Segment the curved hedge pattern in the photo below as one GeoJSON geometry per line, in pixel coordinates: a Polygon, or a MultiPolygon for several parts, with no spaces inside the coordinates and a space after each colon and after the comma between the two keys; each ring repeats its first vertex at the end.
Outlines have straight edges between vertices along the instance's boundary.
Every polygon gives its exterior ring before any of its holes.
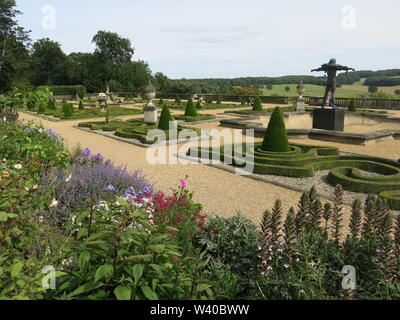
{"type": "MultiPolygon", "coordinates": [[[[274,175],[301,178],[313,177],[316,171],[326,170],[330,170],[326,180],[333,185],[341,184],[345,190],[359,193],[378,194],[387,199],[393,209],[400,208],[400,191],[395,191],[400,189],[400,163],[388,159],[375,157],[361,156],[340,156],[338,148],[300,145],[295,144],[291,144],[292,151],[285,153],[264,152],[260,147],[259,143],[254,146],[254,149],[249,151],[247,161],[252,161],[254,165],[254,169],[253,173],[257,174],[274,175]]],[[[221,148],[205,150],[198,148],[193,148],[189,150],[188,154],[202,157],[217,158],[238,167],[244,167],[245,163],[239,159],[239,156],[244,157],[247,153],[236,154],[235,153],[224,155],[226,147],[221,148]]],[[[241,150],[245,150],[244,144],[241,150]]]]}

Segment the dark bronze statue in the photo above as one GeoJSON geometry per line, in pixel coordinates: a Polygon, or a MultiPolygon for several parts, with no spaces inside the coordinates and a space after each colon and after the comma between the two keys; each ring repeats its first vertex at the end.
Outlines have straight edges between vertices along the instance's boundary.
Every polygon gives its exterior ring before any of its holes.
{"type": "Polygon", "coordinates": [[[344,71],[349,72],[347,71],[351,70],[355,71],[355,69],[340,65],[336,64],[336,59],[331,59],[328,64],[323,64],[320,68],[312,70],[312,72],[319,71],[323,71],[327,74],[328,78],[326,86],[326,90],[324,98],[324,102],[322,108],[329,107],[336,108],[335,102],[336,82],[337,71],[344,71]]]}

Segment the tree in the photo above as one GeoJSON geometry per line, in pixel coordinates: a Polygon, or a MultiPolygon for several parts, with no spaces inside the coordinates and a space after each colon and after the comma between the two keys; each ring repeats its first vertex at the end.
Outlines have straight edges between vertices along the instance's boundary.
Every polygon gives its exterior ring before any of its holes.
{"type": "Polygon", "coordinates": [[[30,57],[27,47],[29,40],[29,31],[26,31],[18,25],[16,18],[21,12],[15,9],[16,5],[15,0],[4,0],[0,2],[0,92],[4,92],[11,88],[13,82],[26,79],[26,72],[30,57]]]}
{"type": "Polygon", "coordinates": [[[198,116],[198,114],[193,102],[192,98],[189,98],[188,102],[187,103],[185,113],[184,115],[190,117],[194,117],[198,116]]]}
{"type": "Polygon", "coordinates": [[[159,122],[158,128],[162,130],[169,130],[169,125],[170,121],[173,121],[173,117],[172,116],[170,113],[168,106],[165,104],[164,105],[161,114],[159,122]]]}
{"type": "Polygon", "coordinates": [[[263,109],[260,97],[256,97],[255,100],[254,104],[253,105],[253,111],[262,112],[263,110],[263,109]]]}
{"type": "Polygon", "coordinates": [[[159,72],[157,72],[154,76],[154,81],[157,92],[164,93],[168,93],[170,89],[171,80],[165,75],[163,73],[159,72]]]}
{"type": "Polygon", "coordinates": [[[271,84],[267,84],[266,86],[267,90],[273,90],[273,85],[271,84]]]}
{"type": "Polygon", "coordinates": [[[285,89],[286,92],[290,92],[291,88],[288,86],[286,86],[285,89]]]}
{"type": "Polygon", "coordinates": [[[400,95],[400,90],[395,90],[395,94],[398,95],[400,95]]]}
{"type": "Polygon", "coordinates": [[[276,107],[273,112],[267,129],[265,137],[263,141],[261,149],[265,151],[274,152],[289,152],[291,149],[289,142],[285,125],[283,118],[283,114],[280,108],[276,107]]]}
{"type": "Polygon", "coordinates": [[[368,88],[369,93],[372,93],[373,94],[378,92],[378,87],[374,85],[370,86],[368,88]]]}
{"type": "Polygon", "coordinates": [[[78,109],[80,110],[84,110],[84,106],[82,100],[80,100],[78,109]]]}
{"type": "Polygon", "coordinates": [[[47,109],[52,110],[56,110],[56,106],[55,99],[51,97],[51,98],[48,99],[47,109]]]}
{"type": "Polygon", "coordinates": [[[92,41],[96,46],[94,54],[102,70],[102,80],[105,82],[112,79],[116,79],[118,67],[122,65],[127,64],[131,62],[134,52],[134,48],[133,48],[129,39],[120,37],[117,33],[110,32],[104,31],[98,31],[96,35],[93,37],[92,41]]]}
{"type": "Polygon", "coordinates": [[[67,57],[62,50],[60,44],[47,38],[43,39],[40,39],[35,42],[32,47],[32,59],[31,63],[32,79],[32,83],[37,86],[42,85],[54,85],[66,83],[66,69],[67,57]]]}

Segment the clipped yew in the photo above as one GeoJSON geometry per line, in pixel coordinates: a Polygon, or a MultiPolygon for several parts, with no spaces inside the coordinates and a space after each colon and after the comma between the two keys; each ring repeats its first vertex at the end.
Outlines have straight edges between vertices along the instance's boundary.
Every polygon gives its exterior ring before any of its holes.
{"type": "Polygon", "coordinates": [[[263,110],[263,109],[260,97],[256,97],[255,101],[253,105],[253,111],[258,111],[262,112],[263,110]]]}
{"type": "Polygon", "coordinates": [[[160,117],[158,128],[162,130],[169,130],[169,127],[170,121],[173,121],[173,118],[171,114],[167,105],[165,104],[164,104],[160,117]]]}
{"type": "Polygon", "coordinates": [[[189,98],[189,101],[188,99],[184,116],[194,117],[198,116],[198,114],[193,102],[192,98],[189,98]]]}
{"type": "Polygon", "coordinates": [[[291,150],[283,117],[283,113],[279,107],[276,107],[273,112],[267,129],[265,137],[263,141],[261,149],[265,151],[274,152],[288,152],[291,150]]]}
{"type": "Polygon", "coordinates": [[[84,110],[84,106],[82,100],[80,100],[78,109],[80,110],[84,110]]]}

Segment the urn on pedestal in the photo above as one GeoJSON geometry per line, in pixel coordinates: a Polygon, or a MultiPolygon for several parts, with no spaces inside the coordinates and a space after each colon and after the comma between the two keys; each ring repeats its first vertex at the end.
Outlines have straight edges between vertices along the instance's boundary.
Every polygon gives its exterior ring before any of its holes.
{"type": "Polygon", "coordinates": [[[305,91],[305,87],[304,86],[303,81],[300,81],[300,82],[297,87],[297,91],[299,95],[299,97],[297,98],[295,111],[298,112],[304,112],[305,110],[305,104],[304,100],[303,95],[305,91]]]}
{"type": "Polygon", "coordinates": [[[144,91],[145,98],[146,98],[148,102],[147,103],[143,109],[144,113],[144,122],[148,124],[153,124],[157,123],[157,108],[154,104],[153,101],[155,98],[156,94],[156,90],[154,86],[153,86],[151,82],[149,82],[144,91]]]}
{"type": "Polygon", "coordinates": [[[106,104],[107,99],[107,95],[104,93],[99,93],[98,98],[99,105],[101,109],[101,112],[105,112],[105,108],[107,107],[107,102],[106,104]]]}

